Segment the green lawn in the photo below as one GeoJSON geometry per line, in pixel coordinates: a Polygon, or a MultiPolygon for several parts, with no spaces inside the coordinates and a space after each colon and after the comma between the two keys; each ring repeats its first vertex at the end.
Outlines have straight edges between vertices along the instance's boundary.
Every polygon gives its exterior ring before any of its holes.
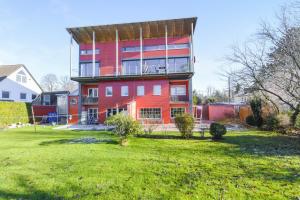
{"type": "Polygon", "coordinates": [[[18,129],[0,132],[0,199],[140,199],[297,199],[300,195],[300,143],[299,139],[280,136],[272,133],[255,131],[243,132],[229,132],[222,141],[216,142],[210,140],[209,135],[204,139],[183,140],[178,138],[170,139],[130,138],[128,147],[121,147],[115,142],[96,144],[69,144],[70,139],[87,136],[118,140],[108,132],[60,131],[49,128],[38,127],[38,133],[34,133],[33,128],[28,128],[18,129]]]}

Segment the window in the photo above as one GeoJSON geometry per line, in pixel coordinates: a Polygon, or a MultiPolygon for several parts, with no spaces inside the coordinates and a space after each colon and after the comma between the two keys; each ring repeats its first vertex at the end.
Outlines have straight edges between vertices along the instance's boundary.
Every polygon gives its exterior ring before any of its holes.
{"type": "Polygon", "coordinates": [[[44,95],[43,98],[43,105],[50,105],[50,98],[51,100],[50,95],[44,95]]]}
{"type": "Polygon", "coordinates": [[[36,99],[37,95],[36,94],[32,94],[32,100],[36,99]]]}
{"type": "Polygon", "coordinates": [[[112,96],[113,94],[113,90],[111,86],[107,86],[109,87],[106,87],[105,93],[106,91],[106,96],[112,96]]]}
{"type": "Polygon", "coordinates": [[[162,58],[158,59],[144,59],[143,62],[143,73],[146,74],[154,74],[165,73],[166,65],[166,59],[162,58]]]}
{"type": "Polygon", "coordinates": [[[171,86],[171,96],[185,96],[186,94],[186,86],[184,85],[177,85],[175,86],[171,86]]]}
{"type": "Polygon", "coordinates": [[[122,61],[122,74],[125,75],[136,75],[140,73],[140,60],[128,60],[126,61],[122,61]]]}
{"type": "MultiPolygon", "coordinates": [[[[93,49],[88,49],[86,50],[82,49],[81,51],[80,49],[80,55],[92,55],[93,53],[93,49]]],[[[100,49],[95,49],[95,54],[99,54],[100,53],[100,49]]]]}
{"type": "Polygon", "coordinates": [[[117,108],[119,109],[115,108],[109,108],[108,110],[107,108],[106,117],[111,117],[109,116],[116,115],[118,113],[124,112],[123,113],[127,114],[127,108],[117,108]]]}
{"type": "Polygon", "coordinates": [[[161,109],[159,108],[141,108],[140,110],[139,117],[142,119],[161,119],[161,109]]]}
{"type": "Polygon", "coordinates": [[[9,91],[2,91],[2,98],[9,99],[10,98],[10,94],[9,91]]]}
{"type": "Polygon", "coordinates": [[[20,99],[25,100],[26,98],[26,93],[20,93],[20,99]]]}
{"type": "Polygon", "coordinates": [[[128,96],[128,92],[129,94],[128,90],[128,86],[121,86],[121,96],[128,96]]]}
{"type": "Polygon", "coordinates": [[[144,96],[144,86],[137,86],[137,96],[144,96]]]}
{"type": "Polygon", "coordinates": [[[178,115],[184,114],[185,112],[185,108],[179,107],[177,108],[171,108],[171,118],[174,118],[178,115]]]}
{"type": "Polygon", "coordinates": [[[77,99],[75,98],[71,98],[70,103],[72,105],[76,105],[77,103],[77,99]]]}
{"type": "Polygon", "coordinates": [[[153,95],[161,95],[161,85],[154,85],[153,88],[153,95]]]}
{"type": "Polygon", "coordinates": [[[180,49],[189,48],[189,44],[187,43],[183,44],[170,44],[168,45],[168,49],[172,50],[173,49],[180,49]]]}
{"type": "Polygon", "coordinates": [[[88,96],[91,97],[98,97],[98,88],[89,88],[88,91],[88,96]]]}
{"type": "Polygon", "coordinates": [[[187,72],[189,71],[189,59],[188,57],[185,57],[181,58],[168,58],[168,70],[170,73],[187,72]]]}
{"type": "Polygon", "coordinates": [[[99,66],[100,66],[99,62],[96,62],[95,65],[95,70],[93,75],[93,64],[92,62],[83,62],[81,63],[80,64],[80,76],[85,77],[91,76],[95,75],[93,76],[99,76],[100,72],[99,66]]]}
{"type": "Polygon", "coordinates": [[[133,46],[129,47],[123,47],[122,50],[124,52],[136,52],[140,51],[140,47],[138,46],[133,46]]]}
{"type": "Polygon", "coordinates": [[[22,70],[18,72],[16,76],[16,81],[22,83],[26,83],[27,82],[27,78],[25,72],[22,70]]]}
{"type": "Polygon", "coordinates": [[[89,122],[96,122],[94,121],[98,119],[98,109],[96,108],[89,108],[88,111],[88,118],[89,122]]]}
{"type": "Polygon", "coordinates": [[[165,50],[165,45],[150,45],[148,46],[144,46],[144,51],[152,51],[161,50],[165,50]]]}

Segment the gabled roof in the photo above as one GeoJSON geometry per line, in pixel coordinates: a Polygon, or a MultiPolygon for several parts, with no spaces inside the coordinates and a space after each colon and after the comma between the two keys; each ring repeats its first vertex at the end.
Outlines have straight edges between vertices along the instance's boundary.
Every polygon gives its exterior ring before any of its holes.
{"type": "Polygon", "coordinates": [[[16,71],[17,70],[23,67],[26,70],[33,80],[38,86],[41,90],[42,92],[43,90],[39,84],[30,72],[26,67],[25,65],[21,64],[16,64],[14,65],[0,65],[0,82],[5,79],[10,75],[16,71]]]}
{"type": "Polygon", "coordinates": [[[114,41],[116,38],[116,30],[118,30],[118,36],[119,40],[136,40],[140,38],[140,28],[142,28],[143,39],[165,37],[165,28],[167,26],[168,36],[171,37],[189,36],[195,28],[197,19],[195,16],[190,18],[184,18],[163,20],[151,21],[140,22],[117,24],[105,25],[78,27],[67,28],[67,31],[73,36],[74,40],[78,43],[92,43],[93,32],[95,32],[95,38],[96,42],[101,42],[114,41]]]}
{"type": "Polygon", "coordinates": [[[7,77],[14,72],[20,68],[24,66],[25,65],[19,64],[15,64],[17,65],[0,65],[0,81],[4,80],[7,77]]]}

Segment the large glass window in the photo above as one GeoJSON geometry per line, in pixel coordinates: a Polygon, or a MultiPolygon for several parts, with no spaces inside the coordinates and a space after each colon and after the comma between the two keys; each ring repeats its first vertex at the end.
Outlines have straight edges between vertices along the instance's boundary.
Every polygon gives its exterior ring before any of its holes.
{"type": "Polygon", "coordinates": [[[168,58],[168,70],[170,73],[187,72],[189,71],[189,59],[188,57],[185,57],[181,58],[168,58]]]}
{"type": "Polygon", "coordinates": [[[161,50],[165,50],[165,45],[147,45],[149,46],[144,46],[144,51],[152,51],[161,50]]]}
{"type": "Polygon", "coordinates": [[[186,93],[186,86],[184,85],[173,85],[175,86],[171,86],[171,95],[174,96],[184,95],[185,97],[186,93]]]}
{"type": "Polygon", "coordinates": [[[171,118],[175,118],[177,115],[181,115],[185,113],[185,108],[179,107],[177,108],[171,108],[171,118]]]}
{"type": "Polygon", "coordinates": [[[130,60],[126,61],[123,61],[122,64],[122,74],[125,75],[136,75],[140,73],[140,60],[130,60]]]}
{"type": "Polygon", "coordinates": [[[91,123],[95,122],[98,118],[98,108],[89,108],[88,111],[88,118],[90,123],[91,123]]]}
{"type": "Polygon", "coordinates": [[[189,48],[189,44],[187,43],[183,43],[185,44],[170,44],[168,45],[168,49],[172,50],[173,49],[180,49],[189,48]]]}
{"type": "Polygon", "coordinates": [[[27,78],[25,72],[22,70],[18,72],[16,76],[16,80],[17,82],[26,83],[27,82],[27,78]]]}
{"type": "Polygon", "coordinates": [[[146,74],[156,74],[165,73],[166,65],[166,60],[163,58],[159,59],[147,59],[143,60],[143,73],[146,74]]]}
{"type": "MultiPolygon", "coordinates": [[[[165,50],[165,44],[160,44],[162,45],[147,45],[143,46],[143,51],[150,51],[165,50]]],[[[189,48],[189,44],[187,43],[182,43],[180,44],[168,44],[168,49],[172,50],[173,49],[180,49],[189,48]]],[[[138,46],[131,46],[127,47],[123,47],[122,50],[124,52],[138,52],[140,51],[140,47],[138,46]]]]}
{"type": "Polygon", "coordinates": [[[144,119],[161,119],[161,109],[159,108],[142,108],[140,109],[139,118],[144,119]]]}
{"type": "Polygon", "coordinates": [[[50,105],[51,102],[49,101],[51,100],[50,95],[44,95],[43,98],[43,105],[50,105]]]}
{"type": "Polygon", "coordinates": [[[153,88],[153,95],[161,95],[161,85],[154,85],[153,88]]]}
{"type": "Polygon", "coordinates": [[[140,51],[140,47],[138,46],[133,46],[129,47],[123,47],[122,50],[124,52],[136,52],[140,51]]]}
{"type": "Polygon", "coordinates": [[[137,86],[137,96],[144,96],[144,92],[145,94],[144,90],[144,86],[137,86]]]}
{"type": "Polygon", "coordinates": [[[10,98],[10,94],[9,91],[2,91],[2,98],[9,99],[10,98]]]}
{"type": "Polygon", "coordinates": [[[96,62],[95,65],[95,71],[93,75],[93,63],[91,62],[82,62],[84,63],[80,63],[80,76],[85,77],[94,76],[92,75],[96,76],[99,76],[99,66],[100,66],[99,62],[96,62]]]}

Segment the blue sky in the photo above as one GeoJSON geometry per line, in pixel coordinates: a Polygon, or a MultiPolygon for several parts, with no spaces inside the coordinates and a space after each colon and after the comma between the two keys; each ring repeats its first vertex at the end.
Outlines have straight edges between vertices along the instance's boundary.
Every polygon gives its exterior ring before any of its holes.
{"type": "Polygon", "coordinates": [[[261,20],[275,21],[275,12],[279,12],[280,6],[291,1],[287,0],[176,0],[153,0],[149,1],[129,0],[124,1],[110,0],[81,1],[73,0],[51,0],[47,1],[25,0],[0,0],[0,64],[14,64],[21,63],[26,65],[38,81],[41,76],[51,72],[60,76],[69,74],[69,36],[65,29],[67,27],[103,24],[153,20],[197,16],[198,20],[195,35],[195,50],[197,62],[195,66],[194,88],[203,91],[209,86],[221,89],[227,85],[217,73],[227,67],[223,58],[230,53],[230,46],[247,40],[258,28],[261,20]]]}

